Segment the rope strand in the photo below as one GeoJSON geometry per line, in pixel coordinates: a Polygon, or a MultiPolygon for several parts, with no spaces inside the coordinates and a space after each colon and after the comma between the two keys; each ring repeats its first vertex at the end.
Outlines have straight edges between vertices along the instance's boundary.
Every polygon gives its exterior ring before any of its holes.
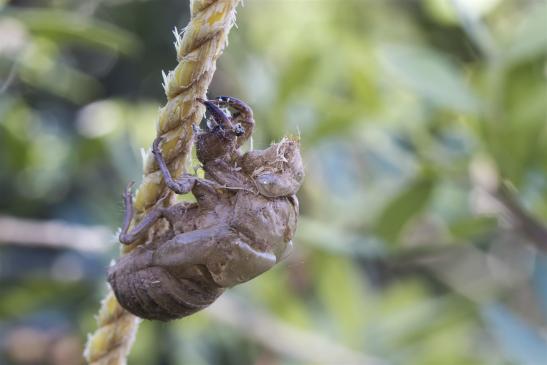
{"type": "MultiPolygon", "coordinates": [[[[195,98],[204,98],[216,68],[216,61],[221,54],[227,42],[227,36],[235,21],[235,11],[239,0],[191,0],[191,18],[182,38],[175,32],[178,65],[164,77],[164,86],[167,98],[167,104],[160,109],[157,125],[157,136],[163,136],[162,153],[173,176],[179,176],[183,171],[186,159],[191,148],[193,137],[192,125],[199,122],[203,118],[204,108],[195,98]]],[[[98,328],[88,339],[84,355],[89,365],[126,365],[126,358],[135,338],[140,319],[129,313],[120,306],[110,288],[108,293],[103,301],[97,318],[98,328]]],[[[164,184],[162,177],[151,153],[145,156],[143,169],[144,173],[143,180],[136,194],[134,205],[135,215],[134,224],[165,194],[171,194],[164,184]]],[[[161,233],[162,226],[158,224],[151,229],[147,241],[151,241],[161,233]]],[[[126,253],[146,241],[141,241],[122,248],[122,252],[126,253]]]]}

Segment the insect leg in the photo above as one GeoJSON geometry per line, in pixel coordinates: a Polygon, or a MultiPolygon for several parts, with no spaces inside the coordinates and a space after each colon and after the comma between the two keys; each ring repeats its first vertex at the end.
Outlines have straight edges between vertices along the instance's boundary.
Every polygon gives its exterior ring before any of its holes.
{"type": "Polygon", "coordinates": [[[244,142],[250,138],[254,130],[255,123],[252,110],[246,103],[236,98],[227,96],[221,96],[211,101],[211,102],[221,107],[224,106],[229,108],[235,112],[232,115],[232,123],[240,123],[244,128],[245,132],[242,136],[238,138],[238,146],[241,146],[244,142]]]}
{"type": "Polygon", "coordinates": [[[228,116],[217,106],[215,102],[199,98],[198,101],[205,105],[206,108],[209,113],[222,129],[231,130],[232,124],[228,116]]]}
{"type": "Polygon", "coordinates": [[[216,284],[222,287],[229,287],[247,281],[268,270],[277,262],[276,256],[270,252],[263,252],[254,248],[226,225],[204,229],[200,229],[180,234],[160,246],[154,254],[153,264],[168,268],[184,268],[194,265],[205,265],[216,284]]]}
{"type": "Polygon", "coordinates": [[[125,214],[123,227],[119,235],[119,241],[123,244],[130,244],[143,236],[147,231],[159,218],[163,217],[164,208],[161,205],[166,196],[159,200],[155,207],[129,232],[129,226],[133,216],[133,207],[131,190],[132,182],[124,193],[125,214]]]}
{"type": "Polygon", "coordinates": [[[163,175],[166,185],[174,192],[178,194],[184,194],[189,193],[192,189],[194,185],[197,178],[189,174],[185,174],[180,178],[176,180],[171,175],[161,152],[159,145],[163,138],[159,137],[153,142],[152,151],[153,155],[154,154],[156,161],[163,175]]]}
{"type": "Polygon", "coordinates": [[[159,246],[154,253],[153,264],[163,267],[176,267],[183,268],[189,265],[205,264],[208,257],[217,240],[221,240],[223,235],[222,230],[216,227],[195,230],[176,235],[175,237],[159,246]]]}

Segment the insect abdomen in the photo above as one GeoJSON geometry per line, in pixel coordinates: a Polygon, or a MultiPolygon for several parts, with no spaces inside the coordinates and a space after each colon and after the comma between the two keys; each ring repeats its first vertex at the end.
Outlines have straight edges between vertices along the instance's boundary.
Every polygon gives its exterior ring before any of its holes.
{"type": "Polygon", "coordinates": [[[142,261],[143,257],[135,257],[138,252],[133,252],[122,259],[130,259],[130,255],[137,259],[132,262],[128,260],[121,260],[110,269],[108,280],[121,306],[130,312],[144,319],[168,321],[190,315],[206,307],[215,301],[222,294],[223,289],[211,284],[206,280],[197,280],[193,278],[180,278],[173,275],[165,268],[154,266],[150,266],[138,269],[134,267],[135,261],[142,261]]]}

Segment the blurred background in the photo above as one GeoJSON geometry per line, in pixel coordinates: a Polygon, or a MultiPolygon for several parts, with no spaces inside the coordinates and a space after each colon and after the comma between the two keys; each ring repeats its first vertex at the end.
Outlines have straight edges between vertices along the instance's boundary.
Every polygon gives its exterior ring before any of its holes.
{"type": "MultiPolygon", "coordinates": [[[[301,216],[293,254],[285,261],[259,278],[231,290],[210,309],[186,319],[169,323],[143,322],[128,362],[133,365],[212,364],[447,364],[547,364],[547,2],[531,0],[245,0],[208,95],[232,95],[247,101],[254,109],[258,126],[253,145],[259,149],[289,133],[301,135],[307,178],[300,192],[301,216]]],[[[165,103],[160,73],[176,66],[172,29],[185,27],[189,17],[187,1],[76,0],[0,1],[0,364],[79,364],[87,333],[95,329],[94,315],[106,290],[105,269],[120,250],[114,234],[122,219],[121,192],[128,181],[142,179],[141,148],[148,148],[154,136],[158,108],[165,103]]]]}

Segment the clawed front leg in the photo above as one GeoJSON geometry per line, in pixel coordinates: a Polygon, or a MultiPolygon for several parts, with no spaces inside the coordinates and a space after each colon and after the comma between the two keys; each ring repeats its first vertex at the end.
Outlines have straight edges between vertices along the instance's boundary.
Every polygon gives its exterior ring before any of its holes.
{"type": "Polygon", "coordinates": [[[123,244],[130,244],[143,237],[149,229],[158,219],[163,217],[165,209],[162,206],[163,202],[167,195],[161,198],[153,209],[149,211],[147,215],[129,232],[129,227],[133,217],[133,197],[131,193],[131,187],[134,185],[132,181],[127,187],[123,195],[125,210],[124,223],[121,231],[119,235],[119,241],[123,244]]]}
{"type": "Polygon", "coordinates": [[[168,169],[165,161],[160,150],[159,145],[163,138],[157,137],[153,143],[152,152],[159,167],[163,175],[166,185],[174,192],[178,194],[185,194],[190,192],[194,186],[197,179],[196,177],[188,174],[185,174],[180,178],[176,180],[172,177],[168,169]]]}
{"type": "Polygon", "coordinates": [[[226,114],[222,111],[214,101],[207,100],[200,98],[196,98],[200,103],[204,104],[207,110],[219,127],[223,130],[228,130],[232,129],[232,124],[230,120],[226,114]]]}
{"type": "Polygon", "coordinates": [[[236,98],[232,97],[225,96],[221,96],[211,101],[210,102],[220,107],[226,107],[231,109],[232,115],[231,123],[240,123],[243,127],[245,131],[243,135],[238,139],[238,147],[242,145],[244,142],[250,138],[254,130],[255,123],[252,110],[246,103],[236,98]]]}
{"type": "Polygon", "coordinates": [[[214,190],[214,189],[219,187],[218,184],[208,180],[199,178],[199,177],[186,173],[179,178],[175,180],[170,173],[162,154],[159,145],[163,138],[159,137],[153,142],[152,151],[154,155],[157,163],[163,175],[165,183],[171,190],[177,194],[186,194],[192,191],[196,183],[200,184],[214,190]]]}

